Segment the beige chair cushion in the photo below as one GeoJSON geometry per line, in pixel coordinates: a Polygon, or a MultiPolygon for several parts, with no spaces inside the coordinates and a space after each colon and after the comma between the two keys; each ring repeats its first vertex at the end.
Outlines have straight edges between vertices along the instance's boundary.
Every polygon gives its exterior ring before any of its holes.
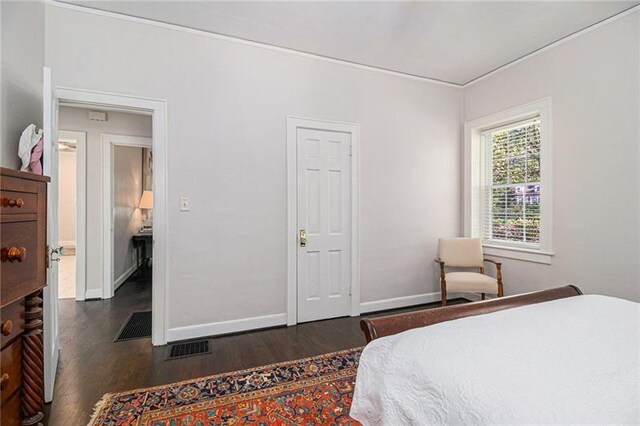
{"type": "Polygon", "coordinates": [[[496,279],[492,277],[483,274],[471,272],[450,272],[445,275],[447,293],[448,292],[479,293],[498,294],[498,284],[496,279]]]}
{"type": "Polygon", "coordinates": [[[446,266],[457,267],[483,267],[483,254],[481,240],[476,238],[453,238],[451,239],[439,239],[439,256],[446,266]]]}

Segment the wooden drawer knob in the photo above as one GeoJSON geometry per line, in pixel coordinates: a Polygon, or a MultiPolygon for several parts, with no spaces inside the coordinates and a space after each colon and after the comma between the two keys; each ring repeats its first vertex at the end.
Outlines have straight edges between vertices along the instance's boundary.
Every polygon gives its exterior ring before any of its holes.
{"type": "Polygon", "coordinates": [[[14,199],[7,198],[3,198],[1,203],[5,206],[21,208],[24,204],[24,200],[20,198],[14,199]]]}
{"type": "Polygon", "coordinates": [[[0,376],[0,389],[4,389],[10,377],[9,374],[5,373],[0,376]]]}
{"type": "Polygon", "coordinates": [[[24,205],[24,201],[20,198],[16,198],[18,199],[10,199],[9,202],[9,206],[11,207],[15,207],[20,208],[24,205]]]}
{"type": "Polygon", "coordinates": [[[26,258],[26,249],[23,247],[11,247],[7,248],[2,248],[2,260],[7,260],[10,262],[18,261],[19,262],[23,262],[26,258]]]}
{"type": "Polygon", "coordinates": [[[12,331],[13,325],[11,320],[7,320],[1,322],[0,330],[2,334],[2,335],[6,336],[10,335],[12,331]]]}

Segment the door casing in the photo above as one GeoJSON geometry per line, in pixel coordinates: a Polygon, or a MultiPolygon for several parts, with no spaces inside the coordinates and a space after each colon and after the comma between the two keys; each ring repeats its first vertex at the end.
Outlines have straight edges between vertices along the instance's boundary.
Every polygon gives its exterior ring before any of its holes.
{"type": "MultiPolygon", "coordinates": [[[[152,116],[152,140],[154,155],[153,189],[154,193],[154,251],[152,295],[152,345],[157,346],[166,344],[168,320],[167,297],[169,282],[168,258],[169,258],[167,237],[168,233],[167,214],[168,186],[167,181],[168,159],[167,128],[167,104],[166,100],[63,87],[51,85],[51,69],[45,68],[44,77],[52,91],[48,99],[53,101],[54,108],[45,111],[43,121],[45,128],[54,126],[59,104],[82,106],[86,108],[96,108],[126,112],[146,113],[152,116]]],[[[56,343],[57,317],[57,297],[50,297],[51,288],[46,287],[44,308],[45,354],[45,400],[50,401],[53,397],[53,392],[59,347],[56,343]]],[[[45,147],[52,143],[45,131],[45,147]]],[[[46,150],[44,155],[50,157],[46,150]]]]}
{"type": "Polygon", "coordinates": [[[165,345],[167,332],[168,320],[167,296],[169,285],[169,251],[167,238],[168,234],[168,182],[167,100],[155,99],[136,96],[64,87],[57,86],[55,90],[59,102],[66,105],[84,106],[88,108],[96,108],[126,112],[146,113],[152,116],[152,138],[154,161],[154,171],[152,179],[154,202],[154,227],[153,242],[154,260],[152,268],[153,281],[152,286],[152,342],[154,346],[165,345]]]}
{"type": "Polygon", "coordinates": [[[352,146],[351,157],[351,316],[358,316],[360,312],[360,228],[361,224],[360,197],[360,160],[361,156],[360,129],[359,124],[326,120],[313,119],[288,116],[287,121],[287,293],[287,325],[291,326],[297,324],[297,293],[298,289],[297,274],[298,233],[297,224],[297,132],[298,128],[350,133],[352,146]]]}
{"type": "Polygon", "coordinates": [[[114,251],[114,219],[113,215],[114,193],[114,150],[115,146],[120,146],[153,149],[153,138],[103,133],[101,136],[102,150],[103,190],[103,230],[102,234],[103,242],[103,289],[102,298],[105,299],[114,297],[116,288],[115,283],[115,277],[113,271],[114,265],[113,261],[114,251]]]}

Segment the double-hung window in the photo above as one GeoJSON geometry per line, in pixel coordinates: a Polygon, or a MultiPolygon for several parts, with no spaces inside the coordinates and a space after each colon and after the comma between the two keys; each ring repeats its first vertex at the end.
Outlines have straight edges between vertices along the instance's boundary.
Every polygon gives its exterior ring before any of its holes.
{"type": "Polygon", "coordinates": [[[541,142],[539,117],[538,117],[483,131],[481,135],[481,140],[484,157],[481,166],[481,236],[484,242],[492,244],[535,249],[540,249],[540,227],[541,199],[540,150],[541,142]]]}
{"type": "Polygon", "coordinates": [[[467,160],[465,186],[466,206],[465,212],[466,220],[465,233],[470,236],[481,238],[486,253],[501,256],[546,263],[550,263],[551,249],[551,177],[550,100],[546,99],[465,124],[466,142],[465,147],[467,160]]]}

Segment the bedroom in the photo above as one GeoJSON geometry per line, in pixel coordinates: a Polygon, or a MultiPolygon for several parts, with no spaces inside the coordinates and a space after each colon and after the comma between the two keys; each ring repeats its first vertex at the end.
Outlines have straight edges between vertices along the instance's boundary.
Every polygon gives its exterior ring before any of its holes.
{"type": "MultiPolygon", "coordinates": [[[[439,305],[441,290],[437,258],[439,238],[472,236],[473,203],[465,188],[472,188],[465,124],[547,99],[551,105],[551,177],[546,210],[551,217],[547,253],[533,260],[512,258],[526,252],[485,250],[487,257],[501,260],[505,296],[574,284],[586,293],[640,301],[639,150],[639,15],[636,2],[480,3],[198,3],[110,2],[74,4],[55,2],[2,2],[2,166],[18,170],[17,141],[27,123],[44,128],[42,67],[49,67],[58,99],[143,108],[153,114],[154,162],[154,316],[153,349],[146,340],[111,343],[119,324],[105,343],[81,334],[76,342],[65,338],[62,311],[57,379],[45,379],[45,388],[52,386],[52,402],[45,408],[50,424],[86,424],[103,394],[160,385],[363,346],[365,342],[357,316],[386,310],[439,305]],[[337,132],[335,124],[346,124],[354,146],[351,176],[357,176],[345,217],[355,235],[352,253],[350,289],[341,289],[349,304],[338,308],[352,317],[297,325],[296,256],[299,229],[294,219],[296,188],[287,186],[297,169],[288,152],[291,127],[299,117],[321,121],[326,131],[337,132]],[[210,339],[211,354],[165,362],[166,343],[228,335],[210,339]],[[75,346],[92,342],[105,356],[85,351],[72,357],[75,346]],[[280,327],[260,332],[235,334],[269,327],[280,327]],[[190,205],[182,211],[182,198],[190,205]]],[[[75,306],[94,309],[109,301],[86,301],[75,306]]],[[[52,321],[45,301],[45,341],[52,321]]],[[[45,371],[56,373],[45,354],[45,371]]],[[[480,296],[461,294],[470,301],[480,296]]]]}

